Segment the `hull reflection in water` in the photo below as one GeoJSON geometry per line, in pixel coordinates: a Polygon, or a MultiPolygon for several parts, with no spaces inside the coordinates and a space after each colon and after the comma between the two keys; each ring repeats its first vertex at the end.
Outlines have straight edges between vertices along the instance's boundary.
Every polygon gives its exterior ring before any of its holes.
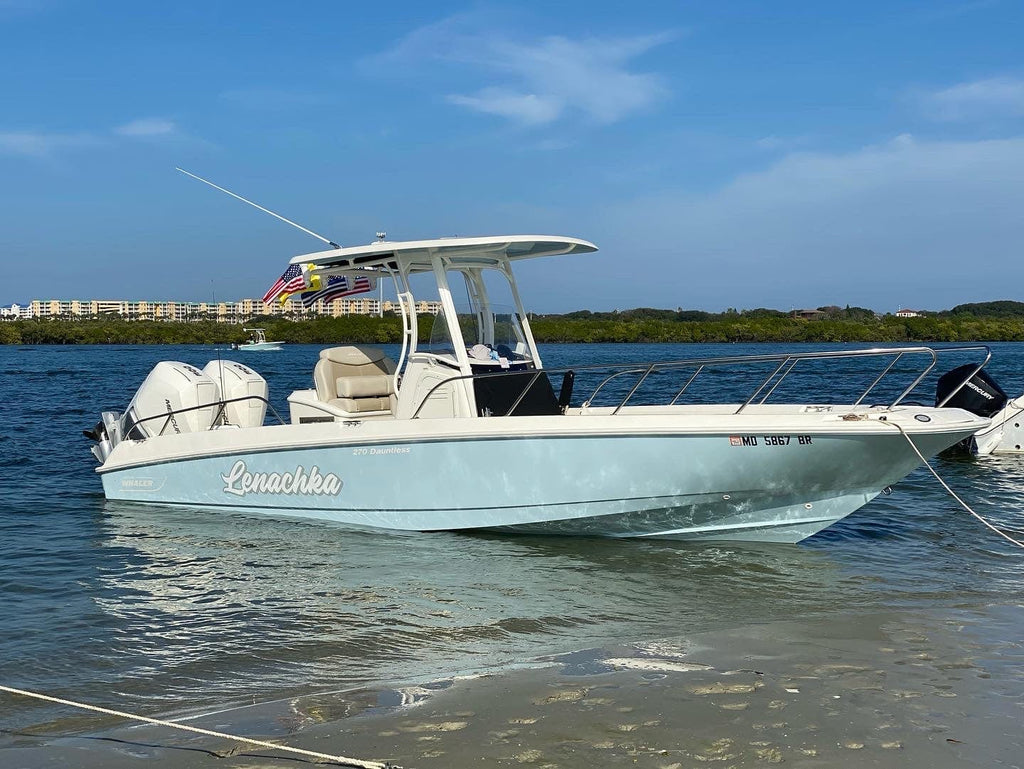
{"type": "Polygon", "coordinates": [[[119,629],[116,655],[141,670],[139,685],[167,696],[211,698],[209,704],[244,699],[256,691],[289,694],[366,684],[432,680],[439,672],[486,670],[574,649],[593,647],[829,610],[840,599],[849,607],[860,602],[856,591],[846,590],[834,560],[821,550],[753,546],[689,546],[684,543],[477,535],[376,533],[322,524],[253,519],[239,515],[209,516],[208,511],[107,503],[104,523],[111,559],[102,576],[97,605],[119,629]]]}

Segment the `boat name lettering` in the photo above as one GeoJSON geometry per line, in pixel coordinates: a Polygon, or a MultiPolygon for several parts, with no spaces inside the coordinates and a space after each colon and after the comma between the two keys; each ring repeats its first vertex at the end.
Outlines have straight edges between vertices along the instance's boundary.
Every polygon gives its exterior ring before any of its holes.
{"type": "Polygon", "coordinates": [[[799,435],[795,436],[787,435],[763,435],[759,436],[755,435],[729,436],[730,446],[784,446],[794,443],[800,445],[812,445],[812,436],[808,435],[799,435]]]}
{"type": "Polygon", "coordinates": [[[410,447],[389,446],[387,447],[359,447],[353,448],[353,455],[359,456],[366,455],[382,455],[407,454],[411,451],[410,447]]]}
{"type": "Polygon", "coordinates": [[[127,489],[148,489],[153,487],[154,483],[153,479],[135,478],[121,479],[121,487],[127,489]]]}
{"type": "Polygon", "coordinates": [[[317,466],[312,466],[308,472],[300,465],[293,472],[277,473],[248,472],[244,460],[237,460],[227,475],[220,475],[225,484],[224,492],[241,497],[247,494],[299,494],[333,496],[340,492],[344,484],[338,476],[332,473],[322,474],[317,466]]]}

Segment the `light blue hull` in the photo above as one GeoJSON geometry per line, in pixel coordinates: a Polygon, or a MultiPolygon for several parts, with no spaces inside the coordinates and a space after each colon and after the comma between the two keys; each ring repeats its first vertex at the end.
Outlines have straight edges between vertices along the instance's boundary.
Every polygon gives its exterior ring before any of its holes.
{"type": "MultiPolygon", "coordinates": [[[[735,435],[625,435],[471,438],[366,444],[351,443],[177,460],[103,472],[104,491],[109,499],[221,508],[277,516],[297,516],[361,526],[420,531],[489,529],[539,534],[797,542],[856,510],[920,463],[905,441],[882,435],[816,436],[805,445],[794,440],[786,444],[734,445],[735,435]]],[[[945,447],[949,436],[920,436],[915,440],[926,456],[945,447]]]]}

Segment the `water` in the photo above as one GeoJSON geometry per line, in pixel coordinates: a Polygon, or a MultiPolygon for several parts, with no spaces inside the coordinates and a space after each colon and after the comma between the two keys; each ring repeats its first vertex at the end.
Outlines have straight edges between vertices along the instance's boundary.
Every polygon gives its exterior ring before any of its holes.
{"type": "MultiPolygon", "coordinates": [[[[182,713],[366,685],[390,685],[526,664],[546,655],[782,620],[821,621],[858,612],[936,613],[969,622],[987,668],[1012,692],[1024,692],[1020,653],[1024,557],[969,518],[923,470],[828,531],[798,546],[742,546],[446,534],[372,533],[323,524],[105,502],[82,429],[92,426],[103,409],[122,409],[154,362],[173,358],[201,366],[218,354],[207,347],[0,347],[0,683],[151,715],[182,713]]],[[[935,468],[979,511],[1006,525],[1024,528],[1024,459],[951,456],[936,459],[935,468]]],[[[768,352],[784,349],[773,345],[555,345],[545,348],[548,366],[768,352]]],[[[109,727],[116,722],[0,695],[0,728],[57,732],[109,727]]],[[[318,347],[289,345],[283,352],[251,354],[245,360],[265,374],[281,413],[290,390],[309,386],[318,347]]],[[[793,383],[804,401],[855,397],[852,370],[875,371],[857,361],[836,381],[817,370],[794,374],[793,383]]],[[[990,371],[1012,396],[1024,392],[1024,344],[996,345],[990,371]]],[[[732,376],[710,380],[704,392],[743,391],[745,380],[732,376]]]]}

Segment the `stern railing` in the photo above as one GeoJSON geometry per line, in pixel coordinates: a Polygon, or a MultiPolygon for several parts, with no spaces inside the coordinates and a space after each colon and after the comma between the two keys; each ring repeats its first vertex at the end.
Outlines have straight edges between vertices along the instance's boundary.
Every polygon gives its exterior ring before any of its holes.
{"type": "MultiPolygon", "coordinates": [[[[157,437],[162,436],[167,428],[172,422],[172,417],[182,414],[211,408],[216,406],[217,410],[211,423],[210,430],[220,425],[227,405],[242,402],[254,400],[261,402],[266,405],[269,410],[282,426],[287,423],[268,399],[258,395],[250,395],[231,399],[226,399],[195,406],[176,409],[135,420],[132,424],[124,433],[125,437],[138,426],[153,421],[163,419],[164,422],[156,436],[144,436],[148,437],[157,437]]],[[[224,424],[228,424],[225,420],[224,424]]]]}

